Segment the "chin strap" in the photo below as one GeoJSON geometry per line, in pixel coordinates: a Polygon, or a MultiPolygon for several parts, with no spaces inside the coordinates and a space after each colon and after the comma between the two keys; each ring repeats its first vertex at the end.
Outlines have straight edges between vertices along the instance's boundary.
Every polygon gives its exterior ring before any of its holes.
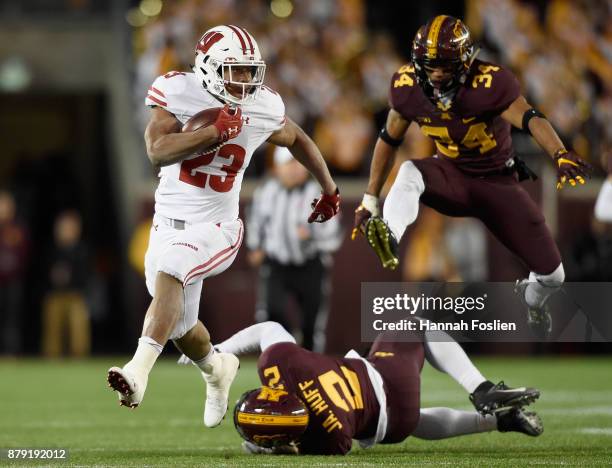
{"type": "MultiPolygon", "coordinates": [[[[469,61],[467,68],[469,70],[480,52],[480,47],[477,47],[474,51],[469,61]]],[[[467,74],[466,75],[467,77],[467,74]]]]}

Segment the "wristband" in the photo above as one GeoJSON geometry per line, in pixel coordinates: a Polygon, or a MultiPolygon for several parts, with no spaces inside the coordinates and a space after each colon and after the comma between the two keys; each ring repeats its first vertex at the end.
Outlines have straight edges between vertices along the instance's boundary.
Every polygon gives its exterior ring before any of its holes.
{"type": "Polygon", "coordinates": [[[367,210],[374,216],[378,216],[379,212],[378,197],[367,193],[365,193],[362,200],[361,205],[367,210]]]}

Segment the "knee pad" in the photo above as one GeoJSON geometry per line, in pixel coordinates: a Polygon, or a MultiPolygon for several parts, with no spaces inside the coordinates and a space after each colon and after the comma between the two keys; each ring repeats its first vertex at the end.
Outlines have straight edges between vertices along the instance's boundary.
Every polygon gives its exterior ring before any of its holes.
{"type": "Polygon", "coordinates": [[[411,188],[415,188],[419,194],[423,193],[425,189],[423,178],[421,173],[414,163],[411,161],[404,161],[400,166],[395,182],[395,184],[400,184],[411,188]]]}
{"type": "Polygon", "coordinates": [[[537,282],[547,287],[558,287],[562,285],[564,281],[565,277],[564,268],[561,262],[558,267],[552,272],[548,274],[542,274],[531,272],[529,276],[529,282],[537,282]]]}

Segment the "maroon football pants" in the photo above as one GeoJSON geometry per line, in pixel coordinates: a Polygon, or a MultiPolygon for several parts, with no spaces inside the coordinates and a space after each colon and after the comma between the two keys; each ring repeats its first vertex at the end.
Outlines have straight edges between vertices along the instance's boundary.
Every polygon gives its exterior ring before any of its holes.
{"type": "Polygon", "coordinates": [[[387,401],[387,413],[388,419],[386,436],[380,443],[399,443],[411,435],[418,423],[420,411],[420,375],[424,360],[424,350],[422,342],[396,342],[397,336],[392,332],[384,332],[379,335],[373,344],[367,359],[376,369],[383,379],[387,401]]]}
{"type": "Polygon", "coordinates": [[[457,217],[474,217],[482,221],[497,239],[524,262],[531,271],[540,274],[548,274],[555,270],[561,262],[560,253],[546,224],[540,209],[517,180],[513,174],[503,175],[472,176],[464,173],[451,162],[440,158],[430,157],[425,159],[412,161],[422,174],[425,190],[420,199],[422,203],[445,215],[457,217]]]}

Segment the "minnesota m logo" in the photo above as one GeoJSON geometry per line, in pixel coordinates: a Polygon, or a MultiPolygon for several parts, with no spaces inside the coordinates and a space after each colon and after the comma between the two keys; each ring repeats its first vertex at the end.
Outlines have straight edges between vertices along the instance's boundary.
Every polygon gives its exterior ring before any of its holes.
{"type": "Polygon", "coordinates": [[[264,400],[278,402],[281,396],[288,395],[286,391],[279,389],[275,389],[268,387],[261,387],[261,391],[257,397],[258,400],[264,400]]]}

